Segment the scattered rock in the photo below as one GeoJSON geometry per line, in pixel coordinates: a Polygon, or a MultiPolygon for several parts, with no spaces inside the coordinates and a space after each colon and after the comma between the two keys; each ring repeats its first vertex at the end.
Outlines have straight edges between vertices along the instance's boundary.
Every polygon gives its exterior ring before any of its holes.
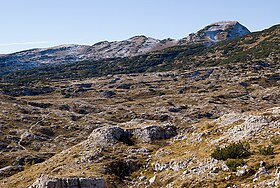
{"type": "Polygon", "coordinates": [[[146,176],[140,176],[138,179],[141,181],[143,181],[147,179],[146,176]]]}
{"type": "Polygon", "coordinates": [[[170,112],[176,113],[181,111],[181,109],[176,107],[172,107],[167,110],[170,112]]]}
{"type": "Polygon", "coordinates": [[[21,157],[17,157],[14,163],[14,165],[18,166],[19,165],[25,166],[23,165],[28,164],[30,164],[31,165],[39,163],[44,162],[44,159],[41,158],[36,156],[25,156],[21,157]]]}
{"type": "Polygon", "coordinates": [[[30,142],[35,141],[43,141],[47,139],[40,136],[34,134],[28,131],[27,131],[25,132],[21,135],[21,139],[20,143],[23,145],[28,145],[30,142]]]}
{"type": "Polygon", "coordinates": [[[0,151],[6,151],[8,144],[4,142],[0,141],[0,151]]]}
{"type": "Polygon", "coordinates": [[[162,122],[167,121],[170,117],[169,115],[165,114],[152,114],[154,115],[146,114],[144,113],[143,115],[142,113],[140,117],[143,119],[154,120],[158,120],[162,122]]]}
{"type": "Polygon", "coordinates": [[[111,98],[115,96],[117,94],[115,92],[106,90],[102,92],[102,96],[106,98],[111,98]]]}
{"type": "Polygon", "coordinates": [[[33,96],[45,94],[50,93],[54,91],[55,91],[55,89],[50,87],[44,87],[40,88],[33,88],[31,89],[27,88],[19,91],[19,95],[29,96],[33,96]]]}
{"type": "Polygon", "coordinates": [[[142,166],[136,161],[138,160],[132,159],[127,159],[123,160],[116,160],[112,162],[108,165],[105,168],[106,173],[110,174],[114,174],[115,175],[121,179],[123,179],[128,176],[132,173],[138,170],[142,166]]]}
{"type": "Polygon", "coordinates": [[[149,183],[152,184],[156,181],[157,174],[156,176],[156,174],[151,178],[149,179],[149,183]]]}
{"type": "Polygon", "coordinates": [[[34,131],[36,131],[38,133],[42,134],[49,137],[54,136],[54,133],[52,129],[48,127],[40,126],[36,127],[35,126],[34,131]]]}
{"type": "Polygon", "coordinates": [[[246,165],[245,165],[241,167],[237,167],[236,177],[237,175],[238,177],[241,176],[246,175],[249,171],[249,167],[246,165]]]}
{"type": "Polygon", "coordinates": [[[114,79],[109,82],[108,84],[114,84],[121,80],[121,79],[122,78],[118,77],[114,79]]]}
{"type": "Polygon", "coordinates": [[[118,86],[117,89],[130,89],[131,87],[131,85],[129,84],[122,84],[118,86]]]}
{"type": "Polygon", "coordinates": [[[39,178],[28,188],[107,188],[107,186],[105,181],[103,178],[99,178],[81,177],[73,177],[55,178],[51,178],[47,176],[43,176],[39,178]]]}
{"type": "Polygon", "coordinates": [[[144,155],[148,155],[152,152],[148,149],[146,148],[141,148],[137,149],[129,149],[128,152],[130,154],[139,154],[144,155]]]}
{"type": "Polygon", "coordinates": [[[52,106],[52,104],[48,103],[44,103],[32,102],[28,102],[28,104],[34,107],[44,108],[48,108],[52,106]]]}
{"type": "Polygon", "coordinates": [[[79,84],[75,84],[76,87],[83,88],[91,88],[92,84],[93,83],[81,83],[79,84]]]}
{"type": "Polygon", "coordinates": [[[7,166],[3,168],[0,169],[0,177],[7,177],[17,173],[24,170],[23,166],[22,166],[16,165],[18,166],[7,166]]]}

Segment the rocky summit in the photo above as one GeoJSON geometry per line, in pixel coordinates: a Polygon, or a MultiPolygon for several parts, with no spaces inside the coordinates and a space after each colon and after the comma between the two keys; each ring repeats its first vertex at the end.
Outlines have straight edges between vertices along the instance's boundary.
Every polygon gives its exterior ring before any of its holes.
{"type": "Polygon", "coordinates": [[[2,56],[0,86],[0,188],[107,188],[124,187],[137,188],[230,187],[253,187],[276,188],[280,186],[280,51],[280,25],[275,25],[265,30],[251,33],[243,26],[237,22],[216,22],[182,40],[165,39],[161,41],[143,36],[137,36],[121,42],[101,42],[91,46],[65,45],[49,49],[35,49],[2,56]],[[67,58],[76,62],[67,63],[67,58]],[[16,68],[17,62],[21,66],[16,68]],[[53,64],[41,66],[40,64],[53,64]],[[79,61],[84,58],[88,60],[79,61]]]}
{"type": "Polygon", "coordinates": [[[195,33],[190,34],[188,37],[182,39],[180,43],[203,43],[207,45],[212,45],[218,42],[227,40],[231,40],[237,37],[239,37],[250,33],[250,32],[247,28],[236,21],[220,21],[222,22],[217,22],[209,25],[195,33]]]}

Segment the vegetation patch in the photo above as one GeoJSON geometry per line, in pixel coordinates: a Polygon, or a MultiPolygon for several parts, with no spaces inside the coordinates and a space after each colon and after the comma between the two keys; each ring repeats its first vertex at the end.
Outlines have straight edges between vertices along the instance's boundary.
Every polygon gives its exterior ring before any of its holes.
{"type": "Polygon", "coordinates": [[[223,148],[219,147],[217,147],[211,155],[214,158],[220,160],[235,159],[239,159],[248,157],[251,154],[249,150],[250,148],[250,146],[248,142],[238,142],[236,143],[232,143],[229,145],[223,148]]]}
{"type": "Polygon", "coordinates": [[[226,162],[226,164],[230,170],[235,171],[237,170],[237,167],[245,165],[245,163],[244,159],[227,159],[226,162]]]}
{"type": "Polygon", "coordinates": [[[273,147],[270,145],[266,147],[263,147],[259,148],[259,153],[262,155],[274,155],[275,154],[274,151],[274,147],[273,147]]]}

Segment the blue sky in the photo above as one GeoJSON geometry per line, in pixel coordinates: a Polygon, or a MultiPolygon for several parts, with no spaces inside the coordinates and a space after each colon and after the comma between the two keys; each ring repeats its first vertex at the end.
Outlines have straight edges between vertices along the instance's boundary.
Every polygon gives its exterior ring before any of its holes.
{"type": "Polygon", "coordinates": [[[280,23],[280,0],[235,0],[231,1],[219,0],[147,0],[0,0],[0,14],[1,26],[0,35],[0,54],[9,53],[21,50],[38,47],[47,47],[62,44],[93,44],[100,41],[107,40],[111,41],[116,40],[122,40],[137,35],[144,35],[161,39],[168,37],[178,39],[187,36],[190,32],[195,32],[208,24],[218,21],[227,20],[236,20],[247,27],[250,31],[258,31],[280,23]]]}

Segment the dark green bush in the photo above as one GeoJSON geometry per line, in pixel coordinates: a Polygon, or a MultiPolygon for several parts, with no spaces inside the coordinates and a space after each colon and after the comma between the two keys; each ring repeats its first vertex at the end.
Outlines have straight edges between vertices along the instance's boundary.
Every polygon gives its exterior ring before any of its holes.
{"type": "Polygon", "coordinates": [[[225,163],[228,167],[230,170],[235,171],[237,170],[237,167],[245,165],[245,161],[242,159],[227,159],[225,163]]]}
{"type": "Polygon", "coordinates": [[[262,147],[259,149],[259,153],[262,155],[274,155],[274,148],[270,145],[266,147],[262,147]]]}
{"type": "Polygon", "coordinates": [[[273,145],[276,145],[280,144],[280,137],[276,138],[273,138],[271,141],[273,145]]]}
{"type": "Polygon", "coordinates": [[[244,158],[250,156],[250,150],[249,152],[250,147],[249,143],[245,142],[238,142],[236,143],[232,143],[229,145],[223,148],[219,147],[217,147],[211,155],[214,158],[219,160],[236,159],[244,158]]]}

